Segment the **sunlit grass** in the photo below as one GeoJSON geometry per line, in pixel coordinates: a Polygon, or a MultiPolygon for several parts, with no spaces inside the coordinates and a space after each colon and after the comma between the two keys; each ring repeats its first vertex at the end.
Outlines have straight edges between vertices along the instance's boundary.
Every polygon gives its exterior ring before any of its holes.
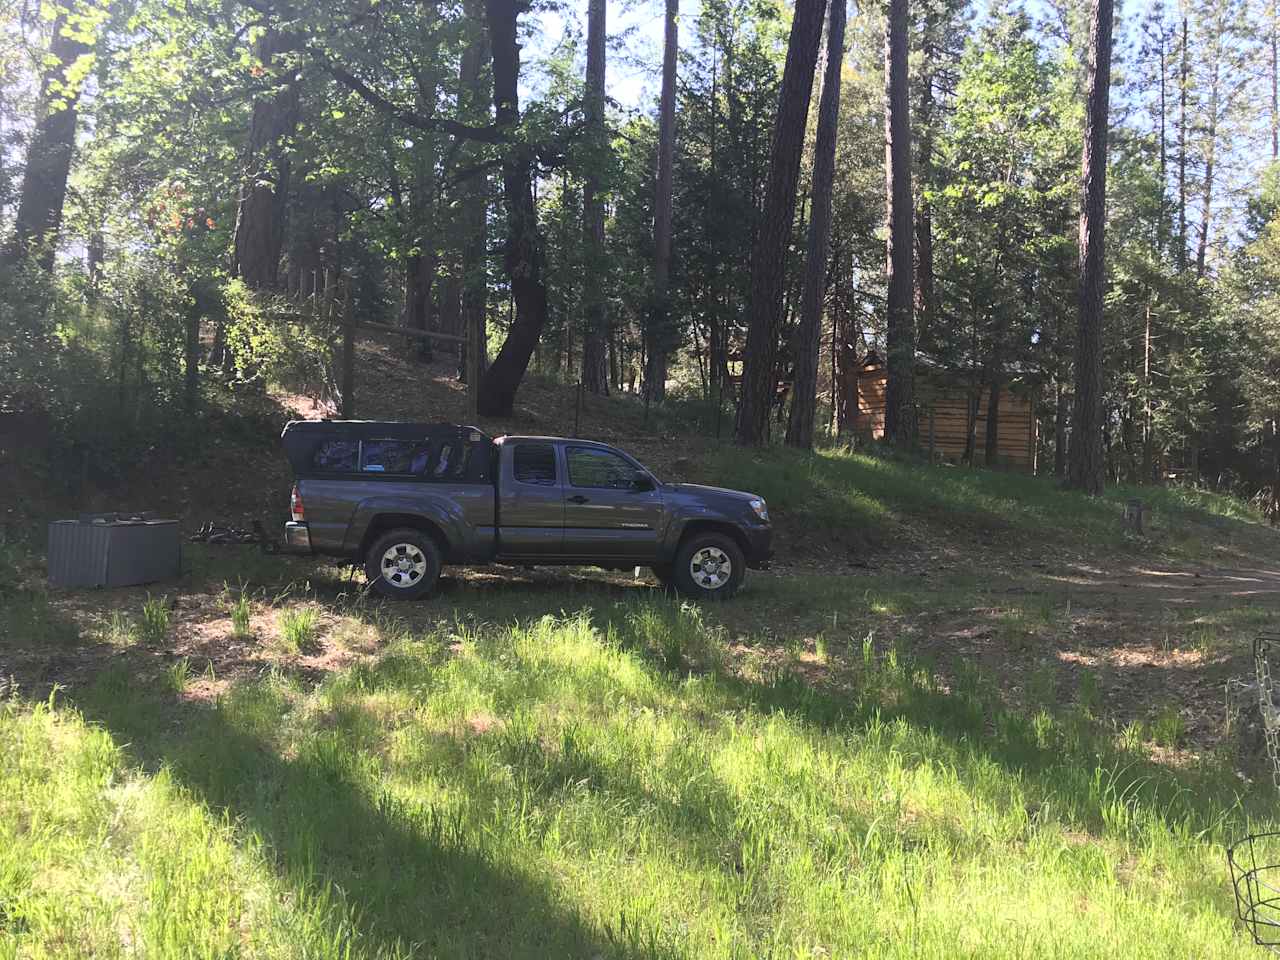
{"type": "MultiPolygon", "coordinates": [[[[459,620],[424,637],[407,638],[396,623],[384,654],[311,688],[278,672],[236,685],[213,705],[184,701],[123,671],[110,671],[71,708],[9,700],[0,710],[0,954],[372,957],[855,957],[1239,957],[1247,947],[1234,923],[1221,845],[1247,830],[1274,826],[1265,797],[1242,800],[1218,768],[1162,769],[1144,758],[1139,727],[1119,735],[1089,717],[1096,690],[1081,689],[1074,708],[1019,713],[999,707],[983,677],[968,672],[945,694],[919,665],[870,636],[845,662],[855,675],[840,694],[817,691],[783,662],[754,674],[729,672],[720,660],[728,638],[695,608],[657,599],[516,622],[459,620]]],[[[1176,739],[1180,731],[1155,716],[1157,739],[1176,739]]]]}

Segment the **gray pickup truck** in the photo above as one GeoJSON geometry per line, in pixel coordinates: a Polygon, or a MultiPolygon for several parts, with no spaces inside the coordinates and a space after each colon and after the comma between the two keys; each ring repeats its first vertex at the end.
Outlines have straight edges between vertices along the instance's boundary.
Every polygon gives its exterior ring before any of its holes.
{"type": "Polygon", "coordinates": [[[649,566],[660,581],[693,598],[716,599],[731,597],[742,585],[746,568],[767,568],[771,553],[771,525],[764,500],[749,493],[692,484],[660,482],[632,456],[605,444],[586,440],[528,436],[489,437],[471,426],[369,421],[293,421],[286,426],[281,438],[295,476],[285,540],[290,552],[332,556],[362,562],[369,580],[379,592],[397,599],[415,599],[431,592],[444,564],[585,565],[614,569],[649,566]]]}

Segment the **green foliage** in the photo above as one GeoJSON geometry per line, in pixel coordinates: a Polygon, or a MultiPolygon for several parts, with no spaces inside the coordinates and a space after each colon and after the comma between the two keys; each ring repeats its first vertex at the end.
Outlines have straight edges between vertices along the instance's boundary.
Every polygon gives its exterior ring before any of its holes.
{"type": "Polygon", "coordinates": [[[111,611],[105,630],[105,639],[110,645],[121,647],[128,647],[134,645],[140,638],[140,630],[129,614],[122,610],[116,609],[111,611]]]}
{"type": "Polygon", "coordinates": [[[163,642],[167,639],[170,623],[170,609],[167,595],[155,599],[148,593],[147,598],[142,607],[139,630],[142,641],[149,644],[158,644],[163,642]]]}
{"type": "Polygon", "coordinates": [[[1165,705],[1152,717],[1148,724],[1152,738],[1159,745],[1170,748],[1176,748],[1181,744],[1185,731],[1185,722],[1181,714],[1174,705],[1165,705]]]}
{"type": "Polygon", "coordinates": [[[232,636],[236,639],[246,639],[252,636],[251,622],[252,610],[252,602],[247,589],[247,585],[242,581],[238,590],[233,592],[224,584],[223,597],[228,609],[232,625],[232,636]]]}
{"type": "Polygon", "coordinates": [[[282,640],[288,650],[295,653],[302,652],[311,646],[316,637],[320,621],[319,610],[310,606],[302,606],[288,608],[280,614],[279,623],[282,640]]]}

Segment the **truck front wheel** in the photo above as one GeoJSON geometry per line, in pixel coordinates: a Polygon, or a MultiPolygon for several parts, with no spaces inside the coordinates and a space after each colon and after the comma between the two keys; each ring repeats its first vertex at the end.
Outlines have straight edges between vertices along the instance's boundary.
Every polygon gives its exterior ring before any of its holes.
{"type": "Polygon", "coordinates": [[[745,557],[738,543],[730,537],[721,533],[708,532],[688,537],[679,547],[674,565],[673,577],[676,587],[687,596],[707,600],[721,600],[731,598],[740,588],[745,576],[745,557]]]}
{"type": "Polygon", "coordinates": [[[380,593],[393,599],[412,600],[427,595],[434,587],[441,571],[442,561],[441,551],[433,538],[422,531],[410,528],[396,528],[377,538],[367,552],[365,559],[365,571],[371,585],[380,593]]]}

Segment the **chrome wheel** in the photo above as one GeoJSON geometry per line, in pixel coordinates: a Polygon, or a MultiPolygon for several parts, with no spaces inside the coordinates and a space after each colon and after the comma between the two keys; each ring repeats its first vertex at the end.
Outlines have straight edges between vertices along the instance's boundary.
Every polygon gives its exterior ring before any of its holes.
{"type": "Polygon", "coordinates": [[[689,568],[692,581],[698,586],[707,590],[716,590],[728,583],[732,575],[732,563],[725,551],[715,546],[706,546],[697,550],[691,558],[689,568]]]}
{"type": "Polygon", "coordinates": [[[383,581],[397,588],[411,588],[421,581],[427,571],[427,560],[422,551],[412,543],[396,543],[383,552],[380,568],[383,581]]]}

